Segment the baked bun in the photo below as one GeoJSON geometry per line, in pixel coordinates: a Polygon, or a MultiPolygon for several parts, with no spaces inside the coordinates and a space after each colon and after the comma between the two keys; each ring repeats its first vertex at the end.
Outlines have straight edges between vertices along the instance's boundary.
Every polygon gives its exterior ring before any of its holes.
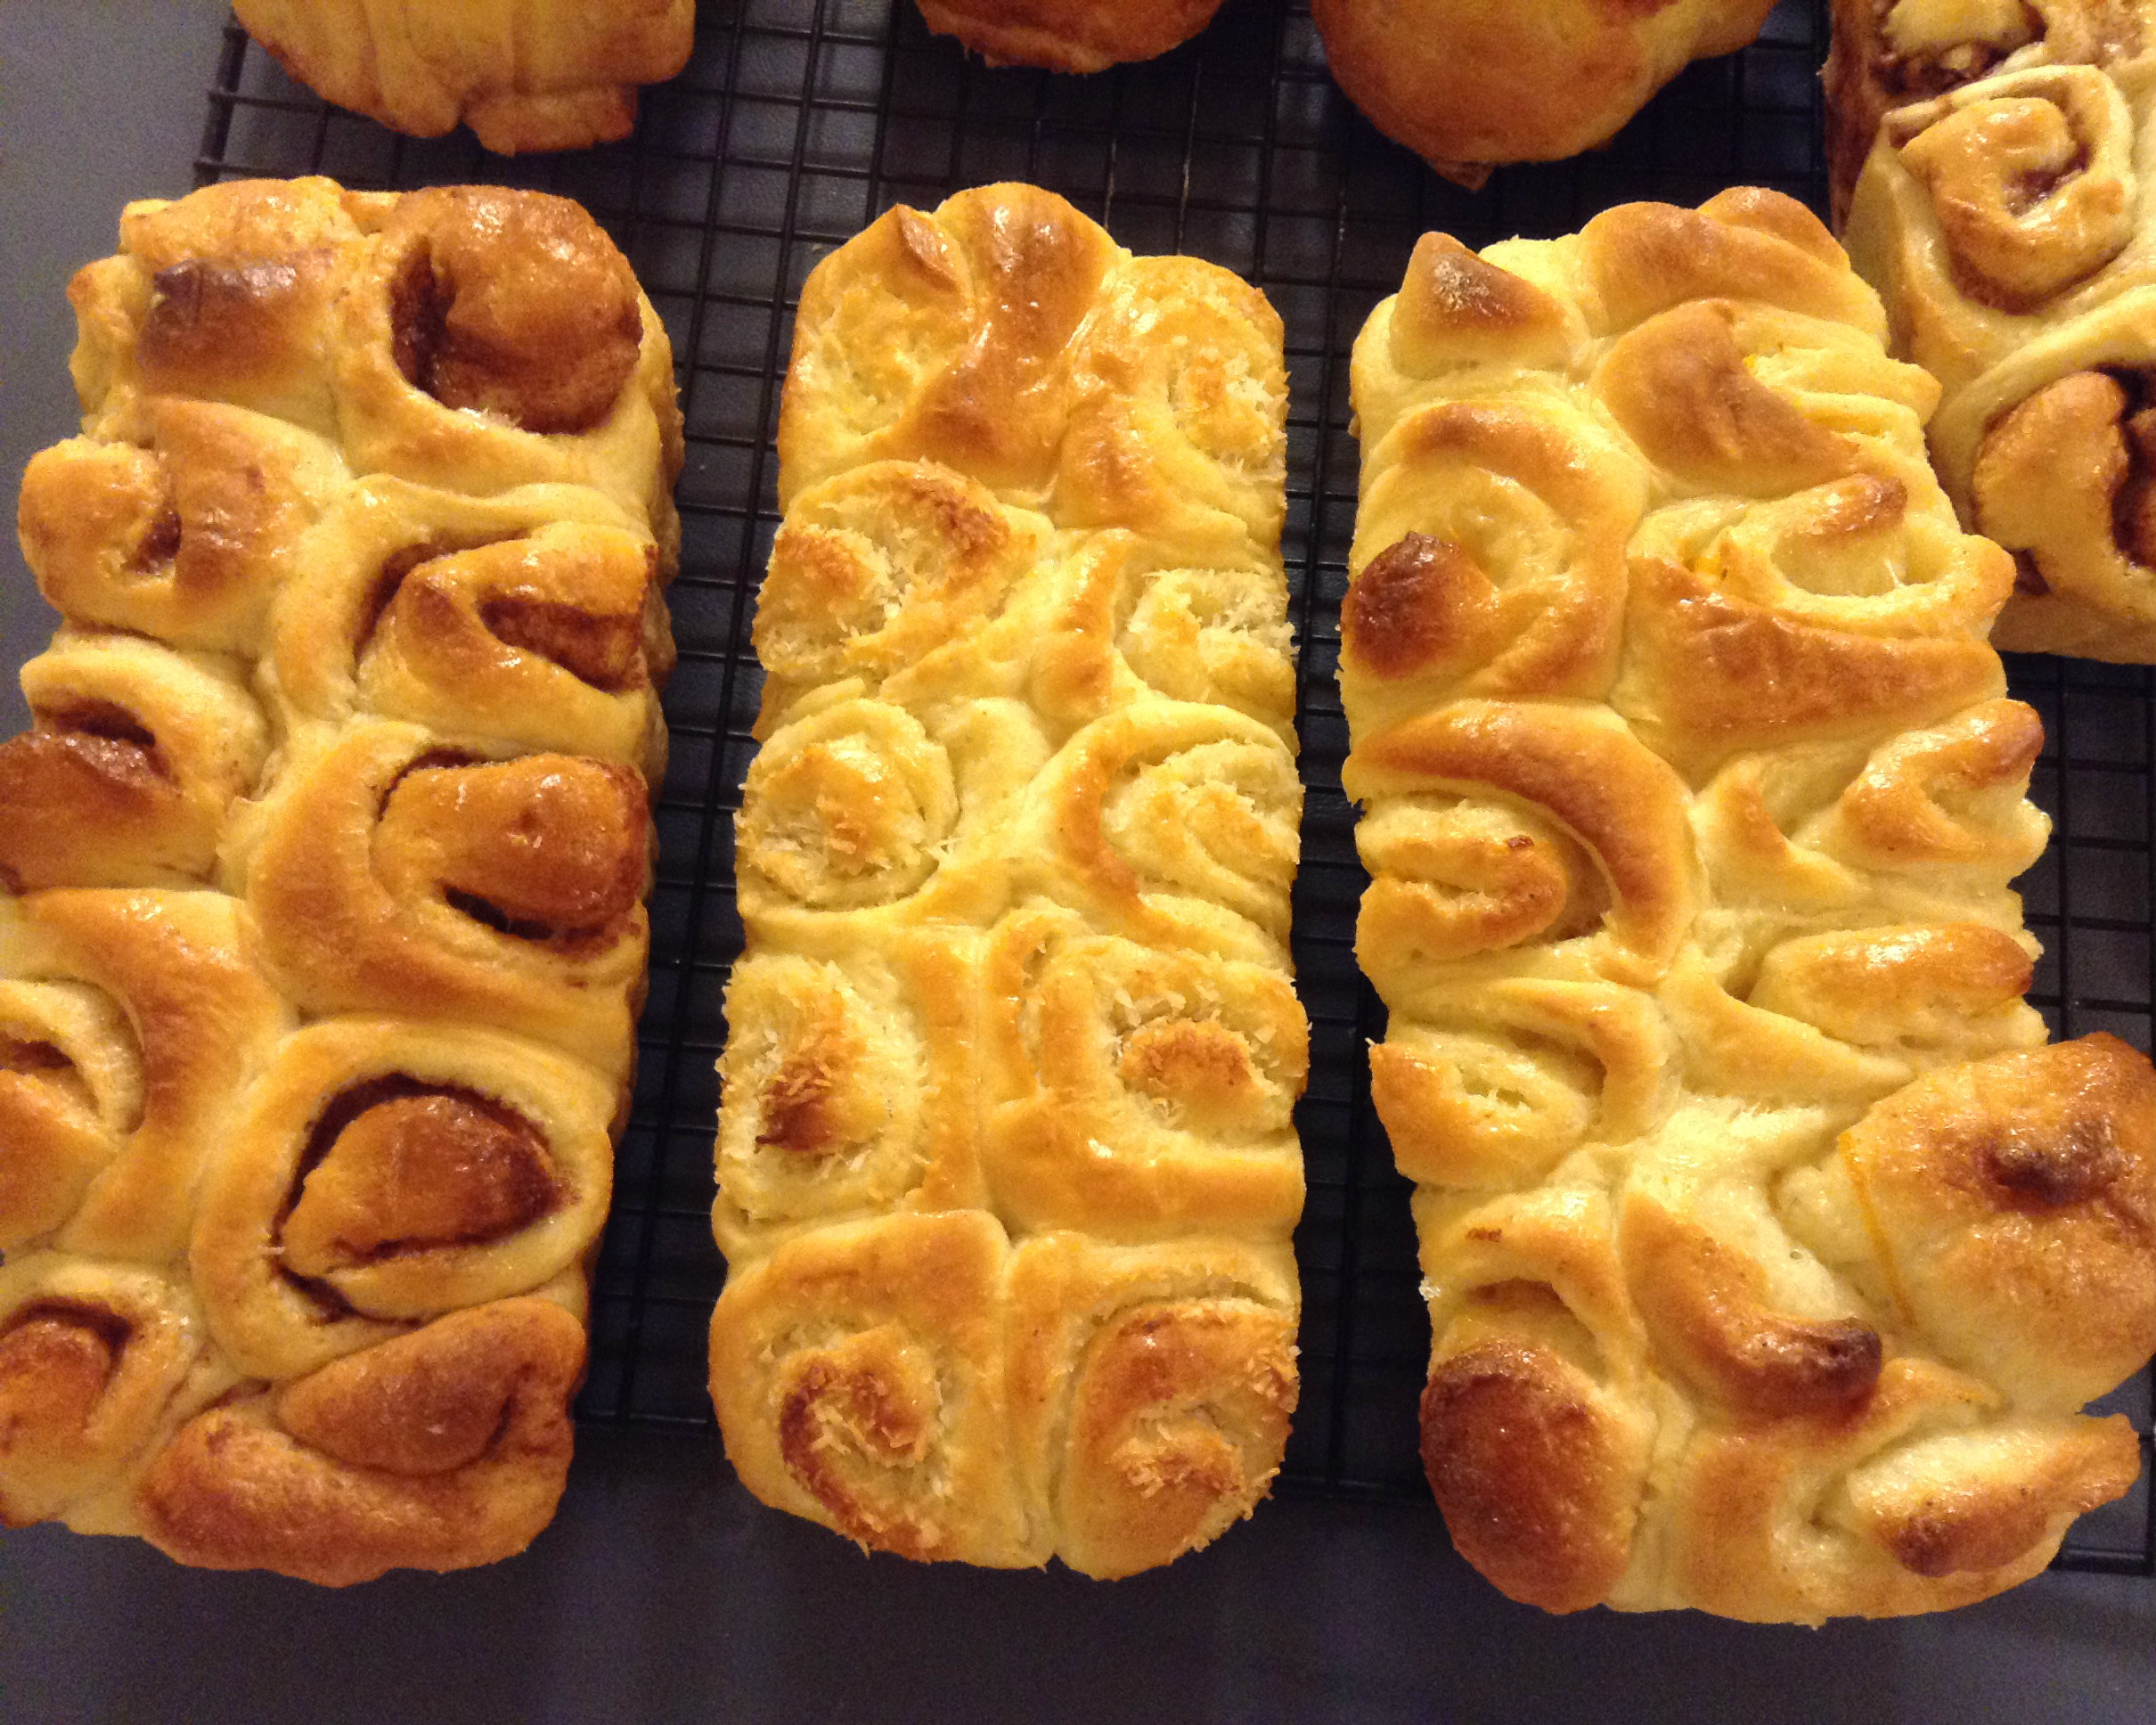
{"type": "Polygon", "coordinates": [[[1373,1099],[1414,1195],[1433,1350],[1421,1410],[1423,1462],[1459,1550],[1511,1597],[1551,1609],[1692,1607],[1760,1622],[1907,1614],[1981,1599],[2042,1569],[2076,1515],[2125,1493],[2140,1471],[2139,1442],[2123,1417],[2082,1414],[2156,1352],[2156,1247],[2144,1191],[2156,1178],[2156,1071],[2109,1035],[2053,1046],[2025,999],[2036,950],[2009,883],[2041,854],[2048,825],[2026,797],[2042,727],[2005,689],[1986,632],[2014,576],[1999,548],[1962,531],[1924,457],[1937,381],[1884,353],[1885,316],[1815,217],[1776,193],[1733,190],[1694,211],[1627,205],[1563,241],[1505,242],[1480,256],[1432,235],[1358,339],[1352,380],[1365,460],[1339,666],[1366,866],[1357,955],[1391,1013],[1371,1061],[1373,1099]]]}
{"type": "Polygon", "coordinates": [[[747,944],[728,989],[714,1229],[731,1266],[711,1326],[711,1387],[730,1459],[757,1497],[908,1557],[1126,1575],[1206,1543],[1252,1509],[1278,1468],[1294,1402],[1297,1294],[1289,1242],[1304,1190],[1294,1114],[1310,1059],[1286,945],[1301,805],[1282,566],[1286,386],[1279,320],[1255,290],[1193,258],[1135,258],[1062,200],[1023,184],[963,192],[930,215],[896,207],[818,266],[805,284],[779,427],[780,522],[754,631],[767,681],[734,846],[747,944]]]}
{"type": "Polygon", "coordinates": [[[1168,0],[1149,5],[1139,0],[918,0],[923,18],[933,31],[951,37],[993,65],[1027,65],[1074,73],[1099,71],[1114,64],[1152,59],[1191,38],[1211,20],[1221,0],[1168,0]]]}
{"type": "Polygon", "coordinates": [[[666,80],[682,69],[692,46],[695,0],[395,0],[388,6],[363,0],[240,0],[235,10],[241,24],[290,75],[332,102],[413,135],[432,137],[467,123],[484,148],[503,154],[576,148],[625,138],[635,122],[638,86],[666,80]]]}
{"type": "Polygon", "coordinates": [[[585,1271],[606,1214],[649,946],[649,779],[666,758],[656,692],[673,660],[663,595],[676,536],[668,492],[681,447],[666,343],[618,251],[583,210],[557,198],[478,188],[362,196],[321,180],[231,184],[125,212],[121,250],[75,278],[84,430],[32,462],[19,515],[26,558],[65,621],[22,675],[36,725],[0,756],[0,1518],[144,1536],[182,1562],[351,1583],[398,1566],[458,1569],[519,1551],[550,1520],[570,1459],[569,1404],[585,1366],[585,1271]]]}
{"type": "Polygon", "coordinates": [[[2039,66],[2119,66],[2156,50],[2156,4],[2148,0],[1833,0],[1832,41],[1825,69],[1828,168],[1833,219],[1838,230],[1846,218],[1854,187],[1885,115],[1894,108],[1938,98],[1997,73],[2039,66]]]}
{"type": "Polygon", "coordinates": [[[1510,0],[1312,0],[1311,10],[1333,76],[1357,107],[1384,134],[1424,157],[1441,176],[1478,187],[1495,164],[1566,159],[1608,141],[1665,84],[1693,60],[1735,52],[1754,39],[1774,0],[1556,0],[1530,5],[1510,0]]]}

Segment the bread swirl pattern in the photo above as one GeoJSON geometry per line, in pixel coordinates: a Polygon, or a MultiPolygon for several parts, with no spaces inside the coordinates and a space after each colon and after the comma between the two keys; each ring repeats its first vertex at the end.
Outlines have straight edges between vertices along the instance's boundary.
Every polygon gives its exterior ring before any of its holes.
{"type": "Polygon", "coordinates": [[[1460,1550],[1508,1594],[1550,1609],[1693,1607],[1770,1622],[1907,1614],[1983,1598],[2040,1569],[2075,1516],[2127,1490],[2140,1459],[2126,1420],[2082,1415],[2156,1350],[2156,1248],[2146,1206],[2156,1078],[2144,1057],[2102,1034],[2054,1047],[2024,999],[2034,950],[2008,882],[2041,852],[2047,827],[2025,797],[2041,729],[2004,691],[1985,633],[2013,578],[2005,554],[1960,530],[1923,455],[1935,384],[1883,353],[1884,318],[1815,217],[1776,194],[1735,191],[1692,211],[1625,206],[1564,241],[1504,243],[1478,257],[1433,235],[1358,339],[1352,384],[1366,455],[1340,665],[1368,887],[1357,952],[1392,1013],[1372,1061],[1373,1096],[1414,1196],[1433,1341],[1421,1433],[1428,1477],[1460,1550]]]}
{"type": "Polygon", "coordinates": [[[676,541],[666,489],[680,451],[666,345],[618,253],[583,212],[555,199],[475,189],[372,197],[314,181],[233,184],[125,212],[121,251],[76,277],[85,431],[34,461],[20,511],[25,554],[64,625],[23,675],[37,729],[0,748],[0,1517],[144,1536],[183,1562],[354,1582],[400,1566],[455,1569],[520,1550],[551,1517],[569,1458],[568,1401],[584,1372],[584,1271],[606,1212],[648,948],[649,789],[666,756],[656,693],[672,661],[662,590],[676,541]],[[424,306],[400,289],[416,258],[447,258],[424,306]],[[567,364],[534,375],[529,342],[567,342],[567,364]],[[387,379],[350,352],[358,331],[392,356],[387,379]],[[567,293],[587,301],[583,324],[549,311],[567,293]],[[461,315],[510,282],[518,303],[461,315]]]}
{"type": "Polygon", "coordinates": [[[768,680],[735,840],[739,904],[749,943],[729,986],[715,1226],[731,1271],[711,1325],[711,1387],[731,1459],[758,1497],[907,1557],[1128,1574],[1205,1544],[1252,1508],[1278,1467],[1295,1394],[1296,1288],[1288,1242],[1303,1192],[1294,1116],[1309,1056],[1286,952],[1300,810],[1282,566],[1286,385],[1278,318],[1253,289],[1195,259],[1133,258],[1060,199],[1024,185],[963,192],[931,215],[896,208],[821,265],[805,283],[780,426],[781,521],[759,602],[755,637],[768,680]]]}
{"type": "Polygon", "coordinates": [[[1993,636],[1997,646],[2142,663],[2156,658],[2156,548],[2144,543],[2142,384],[2156,347],[2151,319],[2156,274],[2145,156],[2156,101],[2156,58],[2144,54],[2112,66],[2038,66],[2006,71],[1887,115],[1852,203],[1847,235],[1852,258],[1885,297],[1899,348],[1938,376],[1946,390],[1931,437],[1940,475],[1966,522],[2015,553],[2018,579],[1993,636]]]}
{"type": "Polygon", "coordinates": [[[466,123],[485,148],[503,154],[576,148],[626,137],[634,124],[639,86],[672,78],[687,61],[693,40],[694,0],[459,0],[432,4],[342,0],[325,6],[308,0],[242,0],[235,12],[245,28],[291,75],[331,100],[411,135],[431,137],[466,123]]]}

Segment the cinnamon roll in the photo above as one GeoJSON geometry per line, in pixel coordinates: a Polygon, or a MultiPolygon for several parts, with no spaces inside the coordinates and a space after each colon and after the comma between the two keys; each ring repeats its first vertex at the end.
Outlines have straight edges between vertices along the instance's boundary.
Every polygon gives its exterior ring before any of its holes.
{"type": "Polygon", "coordinates": [[[2156,51],[2156,10],[2144,0],[1832,0],[1833,32],[1825,76],[1827,96],[1827,151],[1833,216],[1838,225],[1847,217],[1853,189],[1888,111],[1953,94],[1968,84],[2030,67],[2117,67],[2156,51]]]}

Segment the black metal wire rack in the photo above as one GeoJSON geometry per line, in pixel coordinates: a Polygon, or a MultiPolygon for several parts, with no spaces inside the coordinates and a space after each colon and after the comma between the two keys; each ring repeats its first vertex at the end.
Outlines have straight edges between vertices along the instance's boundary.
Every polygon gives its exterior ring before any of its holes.
{"type": "MultiPolygon", "coordinates": [[[[794,302],[811,266],[894,202],[931,206],[959,187],[1015,176],[1063,193],[1139,251],[1187,250],[1230,266],[1264,289],[1285,318],[1292,390],[1287,558],[1301,653],[1299,719],[1309,798],[1294,929],[1300,985],[1312,1020],[1312,1086],[1301,1115],[1311,1197],[1297,1243],[1304,1288],[1303,1401],[1282,1484],[1289,1490],[1375,1498],[1420,1493],[1415,1408],[1428,1350],[1407,1194],[1367,1100],[1367,1044],[1383,1021],[1351,952],[1362,881],[1339,778],[1347,735],[1333,680],[1359,459],[1348,426],[1348,347],[1369,310],[1397,286],[1416,237],[1440,227],[1471,243],[1568,232],[1608,204],[1643,196],[1693,203],[1733,183],[1764,184],[1824,204],[1817,69],[1825,50],[1824,0],[1786,0],[1750,51],[1687,69],[1609,149],[1570,163],[1503,170],[1479,196],[1458,192],[1373,132],[1330,84],[1305,0],[1232,0],[1197,41],[1158,61],[1083,79],[986,68],[927,32],[908,0],[704,0],[695,54],[684,77],[648,91],[633,139],[598,151],[511,161],[483,154],[466,135],[415,142],[322,103],[227,24],[210,97],[197,181],[320,171],[368,188],[488,180],[555,190],[585,202],[622,243],[671,331],[687,423],[682,572],[671,595],[681,662],[666,700],[674,756],[657,806],[661,854],[639,1081],[594,1292],[592,1371],[578,1410],[586,1424],[698,1431],[712,1424],[703,1386],[705,1323],[724,1274],[707,1227],[723,985],[742,936],[732,902],[731,838],[759,687],[746,625],[776,520],[772,440],[794,302]]],[[[2104,1028],[2149,1048],[2155,990],[2156,707],[2148,671],[2038,658],[2010,664],[2014,690],[2041,711],[2050,739],[2034,789],[2059,828],[2051,853],[2025,882],[2029,922],[2047,946],[2034,999],[2062,1034],[2104,1028]]],[[[2062,1566],[2156,1575],[2156,1508],[2144,1480],[2129,1499],[2081,1523],[2062,1566]]],[[[2151,1386],[2140,1381],[2113,1398],[2149,1438],[2151,1386]]]]}

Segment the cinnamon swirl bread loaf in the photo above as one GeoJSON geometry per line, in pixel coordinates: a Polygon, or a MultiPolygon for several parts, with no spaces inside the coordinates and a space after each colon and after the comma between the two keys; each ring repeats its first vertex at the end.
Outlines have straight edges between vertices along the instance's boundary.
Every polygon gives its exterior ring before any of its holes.
{"type": "Polygon", "coordinates": [[[290,74],[331,101],[413,135],[434,137],[466,123],[486,149],[502,154],[577,148],[625,137],[634,126],[639,86],[672,78],[686,63],[693,43],[694,0],[234,0],[239,20],[290,74]]]}
{"type": "Polygon", "coordinates": [[[1303,1190],[1293,1112],[1308,1059],[1286,946],[1300,808],[1282,563],[1286,388],[1280,323],[1262,296],[1221,269],[1185,258],[1134,258],[1060,199],[1021,184],[963,192],[930,215],[896,207],[820,266],[804,286],[779,427],[780,522],[754,635],[768,680],[735,843],[747,944],[729,988],[715,1224],[731,1271],[711,1328],[711,1389],[731,1459],[759,1498],[906,1557],[1127,1574],[1204,1544],[1251,1509],[1278,1468],[1295,1396],[1296,1285],[1289,1243],[1303,1190]]]}
{"type": "Polygon", "coordinates": [[[0,1518],[143,1535],[183,1562],[348,1583],[396,1566],[460,1568],[519,1551],[550,1519],[569,1462],[568,1402],[584,1373],[584,1271],[606,1212],[648,948],[649,786],[665,755],[656,691],[672,659],[662,592],[677,538],[668,490],[681,454],[667,341],[619,252],[578,207],[539,194],[469,189],[362,196],[323,180],[230,184],[124,213],[120,251],[75,278],[84,431],[34,459],[19,517],[26,556],[63,625],[22,674],[37,727],[0,751],[0,1518]]]}
{"type": "Polygon", "coordinates": [[[2156,1345],[2156,1077],[2144,1056],[2102,1034],[2053,1047],[2024,998],[2035,950],[2009,882],[2042,851],[2047,825],[2024,796],[2041,728],[2005,691],[1985,631],[2014,581],[2009,557],[1960,528],[1924,455],[1936,382],[1884,353],[1882,308],[1814,217],[1777,194],[1734,190],[1692,211],[1645,204],[1611,209],[1572,238],[1468,250],[1433,233],[1359,338],[1352,374],[1365,462],[1339,668],[1368,887],[1357,951],[1392,1016],[1371,1064],[1375,1102],[1415,1194],[1433,1351],[1422,1410],[1423,1460],[1459,1549],[1509,1595],[1551,1609],[1691,1607],[1768,1622],[1913,1613],[1983,1598],[2042,1568],[2076,1515],[2124,1493],[2140,1468],[2133,1430],[2079,1410],[2142,1366],[2156,1345]]]}
{"type": "Polygon", "coordinates": [[[2156,53],[2111,68],[2038,65],[1997,75],[1887,116],[1852,202],[1846,234],[1852,259],[1884,295],[1899,350],[1936,374],[1945,389],[1931,437],[1940,476],[1966,523],[2014,553],[2018,580],[1992,638],[2003,649],[2156,662],[2156,545],[2147,512],[2147,385],[2156,365],[2156,187],[2143,179],[2156,110],[2156,53]]]}

